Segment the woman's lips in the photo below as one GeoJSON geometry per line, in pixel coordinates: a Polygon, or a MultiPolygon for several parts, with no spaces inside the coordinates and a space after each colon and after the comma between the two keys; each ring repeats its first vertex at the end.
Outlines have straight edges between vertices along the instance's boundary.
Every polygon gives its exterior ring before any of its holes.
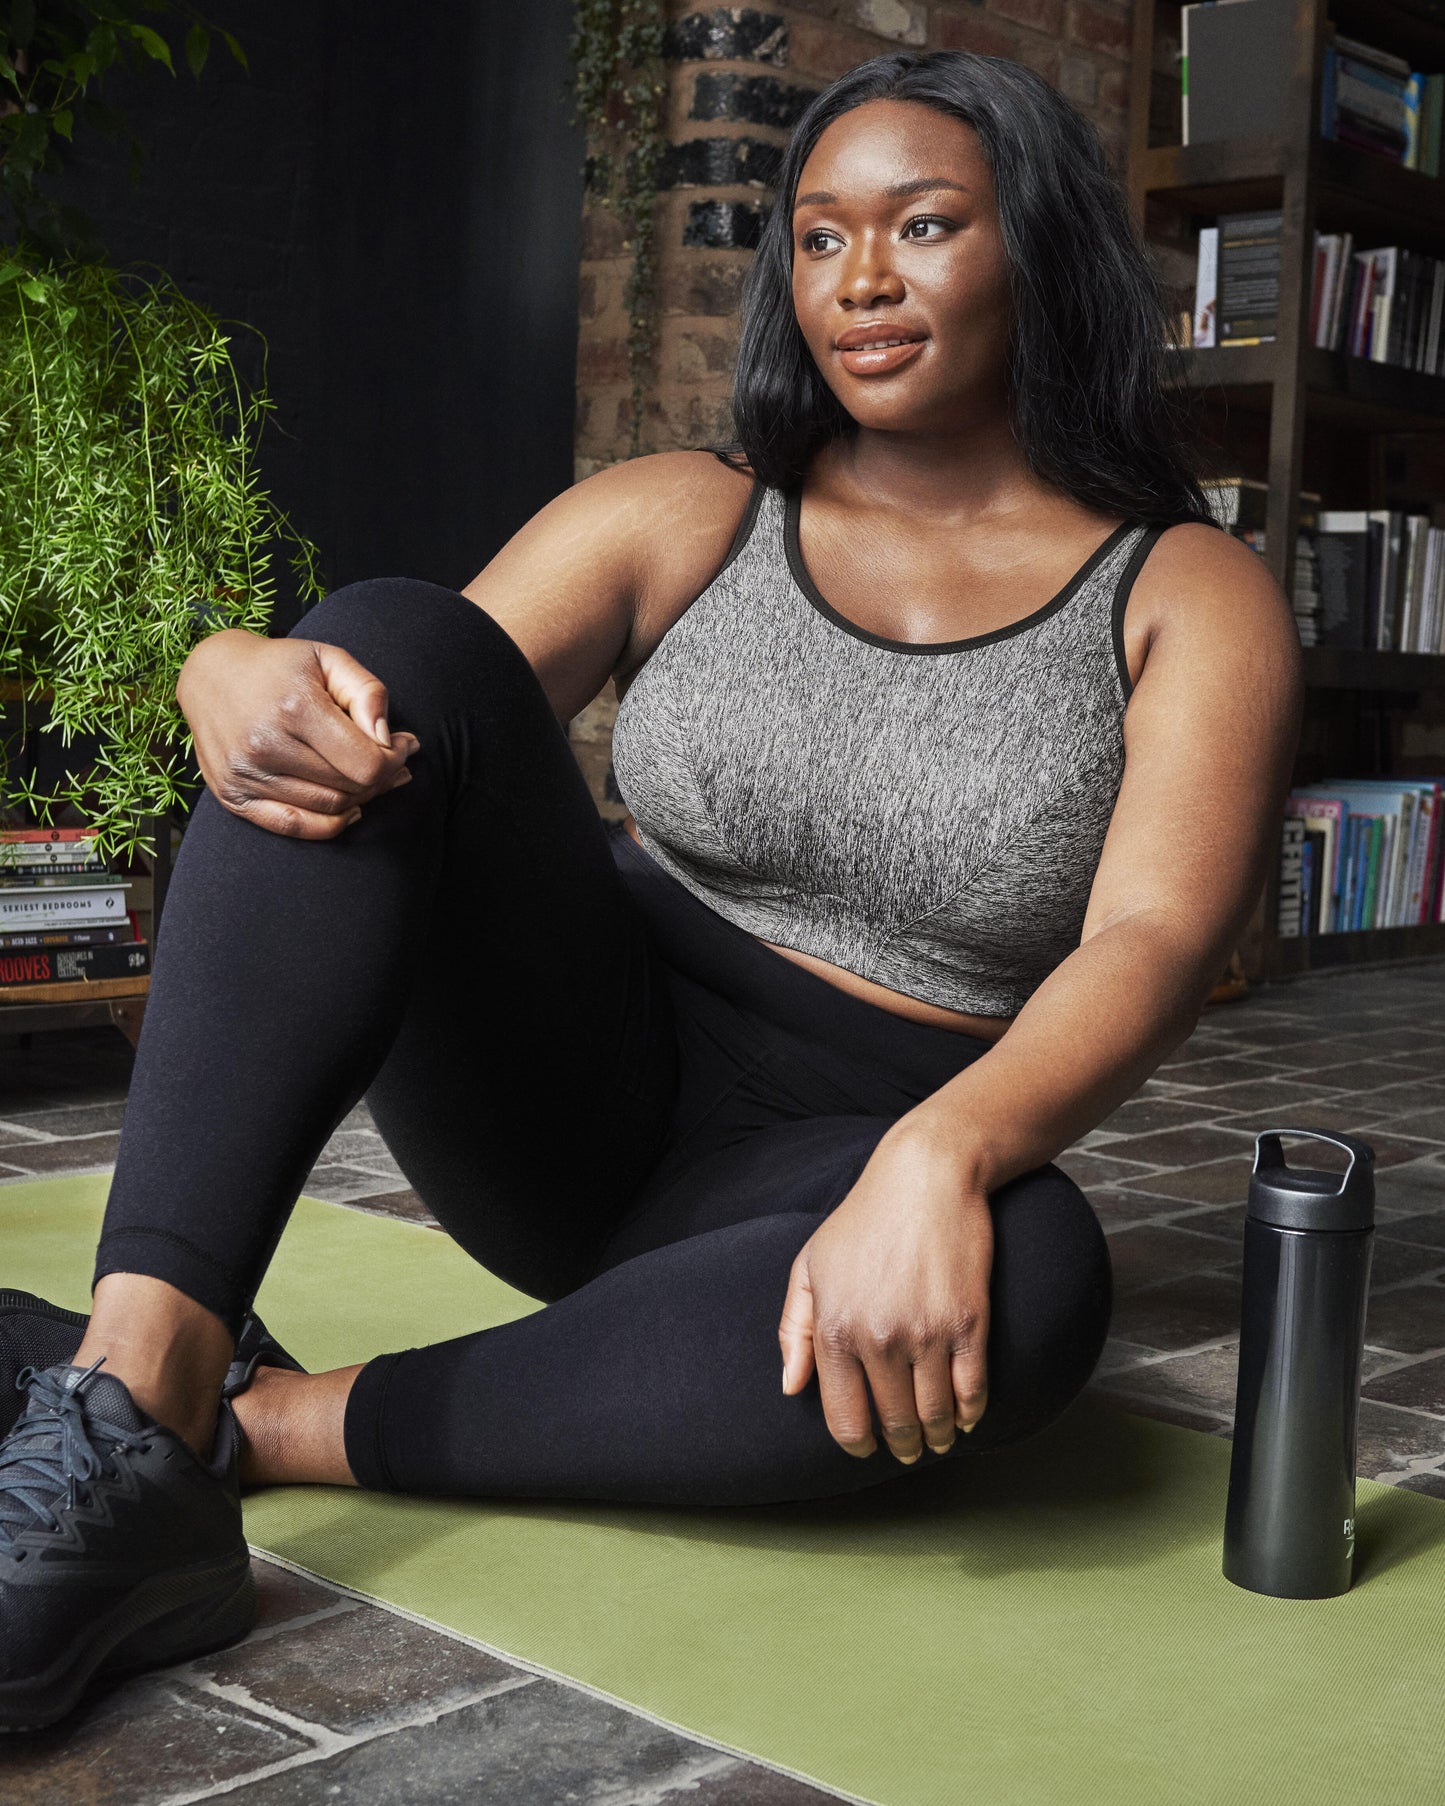
{"type": "Polygon", "coordinates": [[[917,339],[911,341],[873,348],[859,348],[841,349],[838,354],[844,368],[853,374],[872,375],[890,373],[912,361],[923,348],[927,340],[917,339]]]}

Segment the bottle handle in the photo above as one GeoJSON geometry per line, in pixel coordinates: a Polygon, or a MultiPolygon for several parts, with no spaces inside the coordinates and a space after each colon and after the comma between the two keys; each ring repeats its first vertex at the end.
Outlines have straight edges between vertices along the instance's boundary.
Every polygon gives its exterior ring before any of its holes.
{"type": "Polygon", "coordinates": [[[1254,1174],[1273,1169],[1288,1170],[1281,1142],[1282,1137],[1307,1139],[1325,1143],[1346,1154],[1349,1162],[1335,1194],[1342,1196],[1348,1191],[1357,1165],[1362,1162],[1369,1168],[1373,1169],[1374,1151],[1370,1145],[1357,1137],[1338,1132],[1290,1127],[1257,1132],[1254,1174]]]}

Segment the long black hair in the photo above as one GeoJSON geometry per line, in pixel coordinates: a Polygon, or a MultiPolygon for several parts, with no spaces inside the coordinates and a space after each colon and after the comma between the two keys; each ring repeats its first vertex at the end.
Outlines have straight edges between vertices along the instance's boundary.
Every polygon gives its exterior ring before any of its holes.
{"type": "Polygon", "coordinates": [[[732,410],[737,444],[722,453],[777,488],[796,486],[819,447],[858,428],[821,376],[798,326],[792,298],[792,214],[801,170],[824,130],[844,113],[879,98],[921,102],[974,128],[992,169],[1002,236],[1012,275],[1014,326],[1010,384],[1013,430],[1034,473],[1091,508],[1152,521],[1213,520],[1191,467],[1184,414],[1167,395],[1161,379],[1169,309],[1095,128],[1039,75],[1008,59],[956,51],[880,55],[850,70],[815,97],[799,121],[783,158],[776,196],[745,284],[732,410]]]}

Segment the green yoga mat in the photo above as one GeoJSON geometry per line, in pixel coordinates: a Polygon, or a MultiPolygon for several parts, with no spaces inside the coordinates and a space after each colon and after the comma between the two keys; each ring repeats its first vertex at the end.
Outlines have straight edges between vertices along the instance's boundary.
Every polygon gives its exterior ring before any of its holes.
{"type": "MultiPolygon", "coordinates": [[[[1086,1397],[1050,1430],[1017,1447],[931,1471],[896,1489],[815,1504],[703,1512],[543,1503],[434,1502],[319,1488],[273,1489],[249,1500],[247,1529],[254,1546],[774,1765],[881,1806],[1071,1806],[1088,1799],[1120,1806],[1251,1806],[1264,1798],[1348,1806],[1373,1798],[1426,1802],[1445,1798],[1441,1676],[1445,1645],[1445,1507],[1426,1496],[1360,1481],[1355,1588],[1333,1601],[1277,1601],[1236,1589],[1219,1572],[1229,1443],[1109,1408],[1086,1397]]],[[[257,1303],[274,1332],[309,1366],[337,1365],[521,1315],[537,1306],[483,1272],[436,1232],[303,1199],[257,1303]]],[[[108,1178],[102,1176],[0,1186],[2,1280],[86,1309],[91,1255],[108,1178]]]]}

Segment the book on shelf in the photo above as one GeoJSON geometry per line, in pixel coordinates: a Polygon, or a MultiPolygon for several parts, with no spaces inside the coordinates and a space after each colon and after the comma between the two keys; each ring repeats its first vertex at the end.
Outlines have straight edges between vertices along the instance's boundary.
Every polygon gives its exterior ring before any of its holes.
{"type": "MultiPolygon", "coordinates": [[[[1277,209],[1222,215],[1218,221],[1217,260],[1217,344],[1221,346],[1271,343],[1276,335],[1279,298],[1283,214],[1277,209]]],[[[1256,4],[1259,0],[1236,0],[1240,4],[1256,4]]]]}
{"type": "Polygon", "coordinates": [[[1201,228],[1199,235],[1194,308],[1191,324],[1191,343],[1194,348],[1213,348],[1217,341],[1218,257],[1219,230],[1217,226],[1201,228]]]}
{"type": "Polygon", "coordinates": [[[10,987],[143,976],[150,971],[150,949],[145,941],[123,941],[107,945],[86,945],[45,947],[25,950],[0,950],[0,986],[10,987]]]}
{"type": "Polygon", "coordinates": [[[1445,778],[1340,780],[1296,788],[1287,801],[1281,837],[1277,931],[1282,937],[1371,929],[1415,926],[1445,922],[1445,778]]]}

